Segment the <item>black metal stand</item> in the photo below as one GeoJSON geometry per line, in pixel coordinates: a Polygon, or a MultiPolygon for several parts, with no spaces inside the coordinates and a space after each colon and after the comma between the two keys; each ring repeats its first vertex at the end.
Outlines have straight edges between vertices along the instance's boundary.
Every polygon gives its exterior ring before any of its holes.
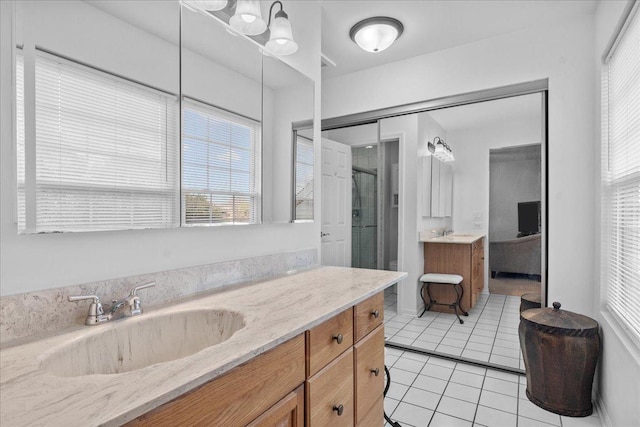
{"type": "Polygon", "coordinates": [[[464,316],[468,316],[468,312],[465,312],[460,305],[464,290],[461,284],[441,283],[436,283],[436,284],[453,286],[456,293],[456,299],[453,303],[449,304],[445,303],[440,303],[433,299],[430,290],[430,286],[432,282],[423,283],[421,291],[421,297],[425,305],[423,312],[421,313],[419,317],[422,317],[426,311],[427,311],[434,305],[439,305],[446,306],[450,308],[454,309],[456,315],[460,323],[463,324],[464,322],[460,317],[458,313],[458,308],[460,311],[464,316]],[[426,301],[424,295],[425,287],[429,298],[429,302],[426,301]]]}
{"type": "MultiPolygon", "coordinates": [[[[386,377],[386,383],[385,388],[383,392],[383,397],[386,397],[386,395],[390,386],[391,379],[390,378],[390,373],[386,365],[384,366],[386,377]]],[[[385,420],[393,427],[402,427],[399,423],[392,420],[390,418],[386,413],[387,412],[383,412],[385,420]]]]}

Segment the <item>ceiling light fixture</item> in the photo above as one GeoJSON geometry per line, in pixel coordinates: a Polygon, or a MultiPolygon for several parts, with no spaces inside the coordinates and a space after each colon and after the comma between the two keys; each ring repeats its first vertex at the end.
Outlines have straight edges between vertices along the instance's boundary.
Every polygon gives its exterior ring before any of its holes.
{"type": "Polygon", "coordinates": [[[268,27],[270,31],[270,36],[269,40],[265,45],[266,49],[277,55],[288,55],[297,51],[298,47],[297,43],[293,39],[291,25],[288,19],[288,15],[284,12],[282,2],[280,1],[276,1],[272,3],[269,12],[269,20],[268,27]],[[275,18],[272,25],[271,19],[273,8],[276,4],[280,4],[280,10],[275,14],[275,18]]]}
{"type": "Polygon", "coordinates": [[[403,24],[398,20],[393,18],[380,16],[365,19],[355,24],[350,31],[350,38],[364,50],[369,52],[376,53],[383,51],[393,44],[396,39],[400,37],[403,32],[404,28],[403,24]]]}
{"type": "Polygon", "coordinates": [[[435,157],[443,162],[447,162],[454,161],[455,159],[451,149],[440,137],[434,137],[434,143],[428,142],[428,149],[431,154],[435,157]]]}

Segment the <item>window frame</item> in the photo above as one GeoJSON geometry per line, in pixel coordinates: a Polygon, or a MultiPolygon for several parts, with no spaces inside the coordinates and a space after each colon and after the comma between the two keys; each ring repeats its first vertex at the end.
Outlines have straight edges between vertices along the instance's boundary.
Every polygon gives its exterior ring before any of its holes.
{"type": "MultiPolygon", "coordinates": [[[[15,47],[13,70],[16,82],[16,89],[13,95],[15,115],[13,122],[16,127],[14,143],[16,152],[15,165],[16,220],[19,234],[37,234],[174,228],[179,226],[179,193],[180,177],[178,168],[180,143],[179,131],[180,104],[178,95],[84,63],[49,50],[32,45],[28,46],[15,47]],[[84,74],[90,79],[101,80],[105,87],[129,88],[146,96],[158,96],[164,100],[165,115],[164,128],[159,132],[165,136],[159,145],[163,145],[162,164],[166,172],[166,186],[141,186],[121,184],[107,185],[87,184],[79,181],[60,183],[37,179],[37,121],[36,117],[37,103],[36,83],[38,61],[56,62],[71,74],[75,73],[84,74]],[[100,193],[115,195],[123,193],[160,196],[173,201],[169,208],[168,220],[151,225],[145,224],[140,218],[138,225],[134,219],[124,223],[117,217],[101,217],[111,219],[107,226],[96,223],[88,223],[79,228],[74,228],[72,219],[66,218],[49,229],[39,229],[36,202],[40,189],[45,188],[60,190],[61,194],[69,194],[82,189],[87,191],[86,198],[100,193]],[[23,81],[18,83],[18,69],[21,63],[23,81]],[[19,112],[22,107],[22,130],[18,120],[19,112]],[[20,85],[22,89],[21,105],[18,98],[20,85]],[[20,197],[22,191],[22,202],[20,197]]],[[[131,205],[130,217],[135,214],[136,205],[131,205]]],[[[113,155],[110,159],[126,158],[113,155]]]]}
{"type": "MultiPolygon", "coordinates": [[[[182,115],[180,137],[181,166],[180,181],[180,206],[181,212],[180,227],[216,227],[246,225],[255,225],[263,223],[263,169],[262,165],[263,157],[262,125],[259,120],[219,107],[194,97],[182,95],[181,114],[182,115]],[[184,123],[186,110],[189,104],[194,105],[198,114],[206,114],[196,108],[219,113],[222,120],[227,120],[224,116],[229,116],[238,121],[241,125],[253,128],[252,134],[254,138],[253,144],[248,151],[255,158],[248,163],[254,166],[254,170],[249,168],[250,187],[256,188],[254,192],[222,191],[213,191],[206,188],[191,189],[191,193],[205,194],[206,192],[209,196],[248,197],[252,202],[257,204],[256,208],[249,207],[249,222],[236,222],[235,219],[229,222],[212,222],[211,212],[209,222],[191,223],[186,222],[187,206],[186,197],[190,191],[184,184],[185,162],[185,127],[184,123]]],[[[214,141],[205,141],[210,144],[214,141]]]]}

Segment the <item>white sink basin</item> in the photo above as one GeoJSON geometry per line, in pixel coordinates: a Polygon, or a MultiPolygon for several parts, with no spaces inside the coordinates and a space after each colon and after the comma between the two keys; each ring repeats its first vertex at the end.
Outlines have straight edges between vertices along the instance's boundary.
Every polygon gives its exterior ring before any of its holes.
{"type": "Polygon", "coordinates": [[[182,358],[196,353],[208,347],[224,342],[245,326],[244,317],[240,313],[222,310],[194,310],[166,314],[144,315],[90,328],[103,328],[103,330],[70,342],[43,355],[39,367],[57,376],[70,377],[97,374],[116,374],[135,370],[156,364],[182,358]]]}

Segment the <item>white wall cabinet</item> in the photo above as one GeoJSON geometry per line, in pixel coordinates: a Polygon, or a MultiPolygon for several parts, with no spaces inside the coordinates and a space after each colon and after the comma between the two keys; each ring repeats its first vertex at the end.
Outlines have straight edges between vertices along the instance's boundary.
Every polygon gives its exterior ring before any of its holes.
{"type": "Polygon", "coordinates": [[[423,165],[422,196],[422,217],[451,217],[452,213],[452,206],[453,174],[451,165],[443,162],[431,156],[422,157],[423,165]]]}

